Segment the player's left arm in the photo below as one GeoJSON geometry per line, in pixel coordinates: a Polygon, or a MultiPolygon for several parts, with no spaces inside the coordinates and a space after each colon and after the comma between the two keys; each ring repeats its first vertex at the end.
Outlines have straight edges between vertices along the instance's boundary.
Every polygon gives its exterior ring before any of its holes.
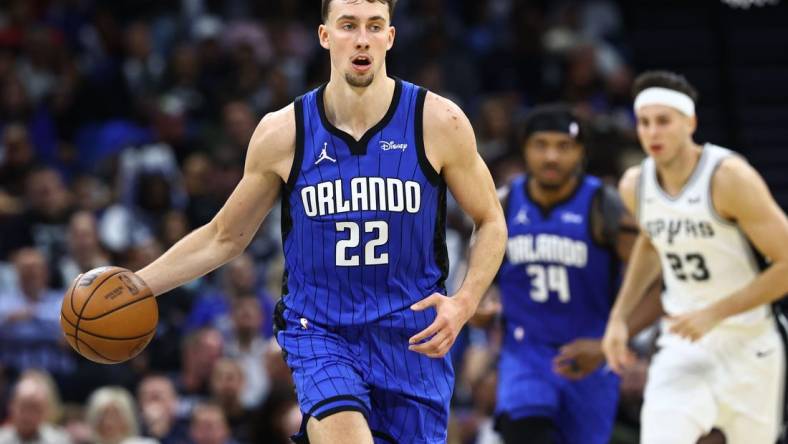
{"type": "MultiPolygon", "coordinates": [[[[589,219],[592,237],[596,243],[605,247],[615,253],[620,263],[625,266],[629,259],[631,251],[639,233],[637,222],[626,208],[615,188],[604,185],[599,191],[592,202],[591,214],[589,219]]],[[[597,369],[605,360],[601,345],[601,338],[581,337],[560,347],[559,352],[553,360],[553,371],[571,380],[578,380],[587,376],[597,369]]],[[[660,303],[659,292],[661,288],[658,278],[626,319],[627,326],[631,335],[635,335],[652,324],[664,314],[660,303]]]]}
{"type": "Polygon", "coordinates": [[[490,172],[477,151],[475,135],[468,119],[455,103],[429,92],[425,100],[424,117],[424,142],[428,160],[441,175],[458,203],[474,222],[475,229],[470,248],[468,270],[461,287],[451,298],[436,293],[412,306],[413,310],[422,310],[432,306],[436,308],[436,319],[430,326],[410,339],[410,349],[431,357],[442,357],[448,352],[461,328],[474,313],[482,297],[492,281],[502,261],[507,231],[503,213],[490,172]]]}
{"type": "Polygon", "coordinates": [[[776,301],[788,293],[788,251],[785,247],[788,243],[788,219],[773,198],[765,182],[755,169],[740,157],[731,157],[723,161],[712,180],[713,204],[721,216],[736,223],[762,255],[770,260],[770,266],[755,279],[743,288],[701,310],[674,317],[671,330],[682,336],[696,340],[724,319],[733,315],[776,301]]]}

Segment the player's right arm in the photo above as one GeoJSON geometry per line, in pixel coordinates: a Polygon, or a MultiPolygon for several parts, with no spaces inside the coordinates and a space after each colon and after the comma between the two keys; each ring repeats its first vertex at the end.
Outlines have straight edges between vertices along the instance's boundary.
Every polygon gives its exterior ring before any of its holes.
{"type": "Polygon", "coordinates": [[[248,245],[266,216],[275,203],[283,181],[288,177],[295,150],[295,122],[294,109],[292,105],[265,116],[258,125],[249,143],[243,177],[216,216],[207,224],[194,230],[174,245],[160,257],[137,273],[157,296],[210,272],[242,253],[248,245]]]}
{"type": "MultiPolygon", "coordinates": [[[[648,289],[661,273],[661,267],[658,254],[645,233],[641,231],[634,243],[630,256],[629,264],[610,316],[602,343],[602,348],[610,368],[616,372],[620,372],[624,366],[634,362],[634,357],[627,347],[629,336],[629,330],[627,326],[627,320],[637,306],[648,289]]],[[[637,189],[640,178],[640,167],[632,167],[624,175],[619,184],[619,191],[623,202],[632,214],[636,214],[637,200],[637,189]]]]}

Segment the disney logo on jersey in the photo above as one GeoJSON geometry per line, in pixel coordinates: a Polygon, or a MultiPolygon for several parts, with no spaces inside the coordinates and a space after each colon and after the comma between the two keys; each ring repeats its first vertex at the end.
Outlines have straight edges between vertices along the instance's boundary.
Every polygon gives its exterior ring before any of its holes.
{"type": "Polygon", "coordinates": [[[656,219],[647,221],[646,220],[645,227],[651,239],[656,240],[663,236],[666,236],[668,244],[672,244],[677,237],[682,236],[689,238],[712,238],[715,234],[714,229],[711,223],[707,221],[697,221],[689,219],[656,219]]]}
{"type": "Polygon", "coordinates": [[[561,216],[561,218],[562,222],[566,223],[575,224],[582,224],[584,220],[583,216],[579,214],[570,212],[564,212],[561,216]]]}
{"type": "Polygon", "coordinates": [[[379,142],[381,150],[386,151],[394,150],[398,150],[405,151],[409,144],[403,143],[397,143],[393,140],[389,141],[384,141],[382,140],[379,142]]]}

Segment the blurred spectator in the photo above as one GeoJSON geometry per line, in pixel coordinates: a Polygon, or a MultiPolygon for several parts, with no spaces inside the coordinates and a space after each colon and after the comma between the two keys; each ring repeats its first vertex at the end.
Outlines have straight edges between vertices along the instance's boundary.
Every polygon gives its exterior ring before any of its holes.
{"type": "Polygon", "coordinates": [[[231,437],[227,421],[221,408],[214,404],[201,403],[195,406],[191,416],[190,433],[191,438],[194,444],[237,444],[231,437]]]}
{"type": "Polygon", "coordinates": [[[18,198],[23,196],[24,192],[24,188],[25,178],[35,165],[35,155],[27,128],[23,125],[19,123],[12,123],[7,125],[3,128],[2,139],[2,146],[0,146],[0,188],[12,196],[18,198]]]}
{"type": "Polygon", "coordinates": [[[71,283],[76,276],[97,267],[109,265],[110,261],[108,256],[104,251],[98,239],[97,222],[95,217],[92,213],[85,211],[78,211],[72,216],[69,224],[67,241],[68,247],[68,254],[61,259],[58,265],[58,271],[61,275],[61,282],[67,285],[71,283]]]}
{"type": "Polygon", "coordinates": [[[209,388],[210,378],[216,361],[222,356],[224,343],[221,333],[215,328],[206,327],[188,334],[183,338],[181,368],[173,380],[181,403],[180,411],[189,411],[200,401],[209,397],[210,393],[209,388]]]}
{"type": "Polygon", "coordinates": [[[302,415],[294,391],[289,387],[293,385],[280,385],[274,387],[270,395],[257,411],[255,417],[260,419],[255,421],[253,433],[253,443],[264,442],[268,444],[291,444],[290,436],[295,435],[301,429],[302,415]]]}
{"type": "Polygon", "coordinates": [[[236,298],[232,305],[232,333],[228,339],[225,348],[225,354],[236,359],[244,370],[245,387],[241,397],[243,406],[249,408],[257,406],[266,396],[270,388],[269,374],[264,362],[268,348],[268,344],[261,330],[264,317],[270,317],[266,311],[261,307],[259,299],[253,294],[245,293],[236,298]]]}
{"type": "Polygon", "coordinates": [[[177,394],[171,380],[162,375],[151,375],[144,378],[140,383],[137,390],[137,397],[141,414],[142,428],[145,435],[156,439],[162,444],[188,444],[188,424],[184,416],[178,410],[179,406],[177,394]]]}
{"type": "Polygon", "coordinates": [[[8,424],[0,428],[0,444],[22,444],[26,443],[59,444],[70,444],[71,440],[65,432],[54,425],[54,420],[58,412],[58,405],[57,394],[51,381],[46,374],[38,372],[30,372],[22,375],[14,388],[12,397],[9,406],[10,415],[8,424]]]}
{"type": "Polygon", "coordinates": [[[7,367],[20,371],[30,368],[38,368],[45,369],[52,373],[62,375],[72,373],[75,367],[73,357],[64,341],[59,321],[62,293],[48,287],[49,271],[45,258],[38,250],[31,248],[23,248],[14,254],[13,261],[17,276],[17,287],[0,289],[0,361],[7,367]]]}
{"type": "Polygon", "coordinates": [[[153,51],[149,26],[144,22],[137,21],[130,24],[125,31],[126,58],[123,63],[123,73],[128,89],[138,102],[138,111],[145,113],[151,111],[150,106],[162,82],[166,66],[164,59],[153,51]]]}
{"type": "Polygon", "coordinates": [[[211,159],[208,155],[200,153],[194,153],[186,159],[183,167],[184,181],[185,188],[188,195],[188,201],[186,212],[190,226],[195,228],[203,225],[209,222],[218,211],[223,201],[216,197],[213,193],[212,183],[214,166],[211,159]]]}
{"type": "Polygon", "coordinates": [[[189,233],[191,230],[188,219],[184,212],[177,210],[172,210],[165,213],[162,219],[159,231],[157,236],[165,249],[168,249],[189,233]]]}
{"type": "Polygon", "coordinates": [[[93,444],[156,444],[155,440],[140,437],[138,423],[136,417],[136,409],[134,400],[128,391],[120,387],[110,386],[100,388],[93,393],[88,400],[86,417],[93,434],[93,444]]]}
{"type": "Polygon", "coordinates": [[[175,48],[171,57],[167,94],[178,99],[184,106],[186,114],[190,119],[203,119],[210,116],[209,100],[200,84],[201,62],[197,47],[191,44],[182,44],[175,48]]]}
{"type": "Polygon", "coordinates": [[[80,404],[66,404],[63,408],[63,416],[60,422],[63,428],[70,438],[73,444],[92,444],[92,431],[85,418],[85,408],[80,404]]]}
{"type": "MultiPolygon", "coordinates": [[[[209,290],[201,294],[188,318],[186,328],[190,330],[206,326],[212,326],[219,329],[227,339],[233,335],[232,305],[241,295],[255,294],[260,303],[261,311],[272,314],[273,299],[263,288],[256,264],[247,252],[237,257],[221,268],[218,274],[221,280],[221,287],[209,290]]],[[[267,337],[271,335],[271,327],[270,322],[266,322],[261,325],[261,331],[267,337]]]]}
{"type": "Polygon", "coordinates": [[[483,101],[480,111],[479,121],[477,125],[478,150],[483,159],[489,164],[493,163],[507,155],[512,151],[513,143],[512,137],[513,133],[512,121],[513,107],[505,97],[492,97],[483,101]]]}
{"type": "Polygon", "coordinates": [[[31,116],[33,107],[22,82],[16,75],[11,74],[0,80],[3,84],[0,84],[2,93],[0,97],[0,123],[19,121],[27,124],[31,116]]]}
{"type": "MultiPolygon", "coordinates": [[[[0,222],[0,229],[4,235],[0,239],[0,258],[5,257],[12,251],[21,247],[34,246],[42,252],[50,264],[56,264],[66,253],[67,226],[73,210],[71,197],[60,175],[56,170],[49,168],[41,168],[33,170],[27,177],[25,196],[29,206],[21,215],[8,220],[4,223],[0,222]]],[[[50,283],[58,287],[62,286],[58,275],[54,274],[50,283]]]]}
{"type": "Polygon", "coordinates": [[[23,82],[28,95],[33,103],[39,103],[50,96],[56,81],[57,62],[62,59],[59,46],[54,35],[49,28],[42,26],[33,26],[27,29],[25,40],[25,47],[22,53],[23,57],[17,62],[19,79],[23,82]]]}
{"type": "Polygon", "coordinates": [[[80,175],[73,180],[72,189],[74,196],[76,209],[90,212],[97,213],[107,207],[110,203],[111,197],[109,187],[102,180],[95,176],[87,175],[80,175]]]}
{"type": "Polygon", "coordinates": [[[181,187],[178,166],[172,150],[168,145],[159,143],[124,150],[119,157],[119,170],[116,185],[121,200],[106,210],[101,217],[99,228],[102,242],[113,252],[122,252],[127,249],[138,246],[150,240],[158,230],[164,214],[172,208],[179,208],[185,205],[185,195],[181,187]]]}
{"type": "Polygon", "coordinates": [[[232,437],[238,442],[251,442],[251,429],[254,419],[253,413],[243,405],[242,396],[245,389],[245,378],[244,371],[239,362],[230,358],[222,358],[215,363],[210,380],[212,401],[220,406],[229,425],[232,437]]]}

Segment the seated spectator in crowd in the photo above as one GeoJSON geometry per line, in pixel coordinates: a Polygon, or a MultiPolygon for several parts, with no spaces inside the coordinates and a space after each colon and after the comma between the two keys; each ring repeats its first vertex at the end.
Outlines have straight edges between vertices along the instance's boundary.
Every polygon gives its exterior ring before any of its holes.
{"type": "Polygon", "coordinates": [[[239,362],[230,358],[222,358],[215,364],[211,378],[211,395],[212,401],[218,404],[222,409],[225,417],[230,427],[233,438],[240,442],[250,442],[252,425],[254,420],[252,412],[244,407],[242,400],[242,395],[245,390],[245,381],[244,372],[239,362]]]}
{"type": "Polygon", "coordinates": [[[64,340],[59,321],[62,293],[48,287],[49,269],[43,254],[34,248],[22,248],[14,254],[13,259],[18,285],[14,288],[0,289],[0,360],[5,366],[17,371],[33,368],[45,369],[57,377],[69,374],[74,371],[75,365],[74,358],[64,340]]]}
{"type": "MultiPolygon", "coordinates": [[[[6,257],[12,252],[20,248],[34,246],[42,252],[50,265],[57,264],[67,251],[67,227],[73,210],[71,194],[66,187],[60,174],[55,169],[42,167],[33,170],[28,174],[25,184],[25,200],[28,206],[23,213],[0,224],[0,257],[6,257]]],[[[64,287],[57,274],[52,274],[50,284],[57,287],[64,287]]]]}
{"type": "Polygon", "coordinates": [[[72,444],[66,432],[54,425],[54,420],[57,415],[59,401],[56,393],[54,384],[45,373],[31,371],[22,374],[14,388],[11,400],[9,404],[9,422],[0,429],[0,444],[44,443],[49,444],[72,444]]]}
{"type": "Polygon", "coordinates": [[[136,409],[134,400],[128,391],[120,387],[114,386],[98,388],[88,399],[87,412],[87,421],[93,433],[93,444],[155,444],[157,441],[139,436],[139,429],[136,417],[136,409]]]}
{"type": "Polygon", "coordinates": [[[302,421],[302,415],[294,391],[290,389],[291,385],[275,385],[265,401],[256,412],[256,418],[260,419],[254,422],[253,443],[264,442],[268,444],[291,444],[290,436],[295,435],[300,429],[302,421]]]}
{"type": "Polygon", "coordinates": [[[28,129],[22,123],[12,123],[7,125],[3,128],[1,142],[3,155],[0,161],[0,190],[2,190],[10,196],[16,198],[22,197],[24,190],[24,180],[27,174],[32,170],[35,165],[35,155],[33,146],[30,140],[28,129]]]}
{"type": "Polygon", "coordinates": [[[119,200],[104,211],[99,223],[99,233],[103,244],[114,253],[120,253],[150,241],[155,235],[163,217],[170,209],[184,207],[186,196],[182,189],[180,172],[171,148],[165,144],[155,143],[124,150],[118,156],[119,170],[116,183],[116,191],[119,195],[119,200]]]}
{"type": "Polygon", "coordinates": [[[85,211],[78,211],[72,215],[68,228],[67,237],[67,253],[58,264],[58,272],[60,273],[62,282],[69,284],[80,274],[97,267],[109,265],[110,261],[108,255],[103,249],[99,241],[96,218],[92,213],[85,211]]]}
{"type": "Polygon", "coordinates": [[[228,424],[221,407],[214,404],[202,403],[195,406],[191,415],[190,434],[193,444],[238,444],[231,437],[228,424]]]}
{"type": "Polygon", "coordinates": [[[174,376],[174,384],[180,399],[180,411],[190,412],[197,403],[209,397],[210,393],[209,387],[210,379],[215,363],[223,354],[224,341],[222,335],[217,329],[208,327],[190,333],[182,341],[182,365],[180,371],[174,376]]]}
{"type": "Polygon", "coordinates": [[[245,378],[245,387],[241,397],[244,408],[252,408],[258,405],[266,397],[270,387],[268,371],[264,361],[268,346],[266,338],[262,335],[261,328],[264,318],[268,316],[261,307],[259,299],[253,294],[243,294],[234,301],[232,308],[232,334],[227,340],[225,348],[225,354],[237,360],[243,369],[245,378]]]}
{"type": "Polygon", "coordinates": [[[72,403],[68,403],[63,406],[63,412],[61,420],[59,422],[71,440],[72,444],[92,444],[92,431],[85,418],[85,409],[82,404],[72,403]]]}
{"type": "Polygon", "coordinates": [[[137,398],[141,415],[143,435],[157,439],[161,444],[188,444],[188,422],[185,415],[181,415],[179,411],[178,397],[172,381],[163,375],[151,375],[144,378],[140,383],[137,390],[137,398]]]}
{"type": "MultiPolygon", "coordinates": [[[[189,330],[205,326],[212,326],[219,329],[226,338],[232,336],[232,305],[235,300],[242,295],[251,293],[256,294],[262,308],[266,312],[271,313],[274,301],[264,290],[258,271],[250,254],[244,253],[221,268],[219,274],[221,281],[221,287],[204,292],[195,303],[186,323],[186,329],[189,330]]],[[[270,337],[272,333],[271,322],[265,322],[260,326],[261,330],[266,337],[270,337]]]]}

